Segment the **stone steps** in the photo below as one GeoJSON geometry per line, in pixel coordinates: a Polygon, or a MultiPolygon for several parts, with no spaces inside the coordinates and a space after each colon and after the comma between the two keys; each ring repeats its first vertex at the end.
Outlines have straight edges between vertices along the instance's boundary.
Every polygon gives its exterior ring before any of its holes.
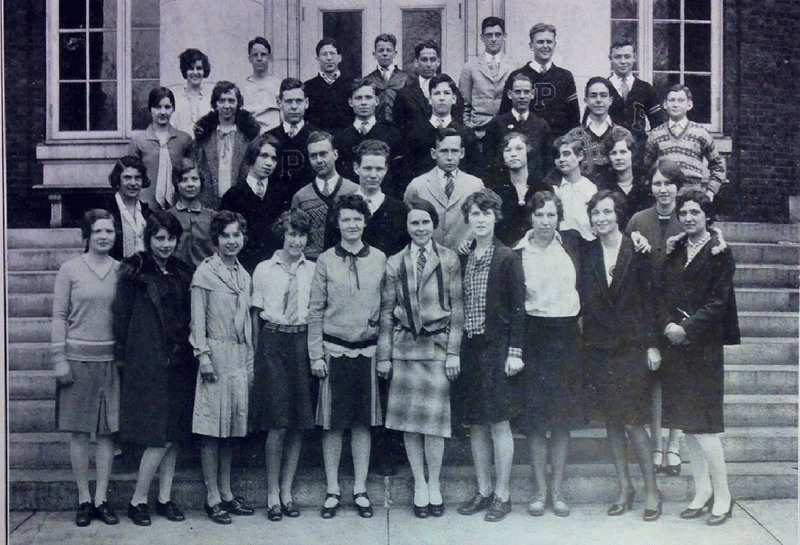
{"type": "Polygon", "coordinates": [[[740,311],[769,311],[792,312],[796,314],[800,308],[798,302],[800,298],[800,290],[785,288],[746,288],[740,287],[735,290],[737,309],[740,311]]]}
{"type": "MultiPolygon", "coordinates": [[[[76,490],[71,471],[66,469],[40,469],[36,470],[10,470],[9,487],[15,510],[44,510],[53,511],[74,509],[76,490]]],[[[729,484],[733,496],[738,499],[797,498],[797,465],[785,462],[728,463],[729,484]]],[[[616,478],[611,464],[572,464],[567,466],[564,490],[567,501],[573,504],[592,503],[610,503],[616,493],[616,478]]],[[[379,505],[410,506],[413,498],[413,481],[409,469],[404,469],[393,477],[382,477],[371,473],[367,482],[367,490],[373,502],[379,505]]],[[[324,474],[320,468],[300,468],[295,480],[294,499],[303,508],[316,510],[323,503],[325,492],[324,474]]],[[[471,466],[443,467],[441,482],[444,499],[449,506],[468,498],[474,493],[475,481],[474,470],[471,466]]],[[[173,489],[173,500],[187,508],[199,508],[205,500],[205,489],[199,469],[178,470],[173,489]]],[[[266,491],[263,467],[233,471],[233,489],[246,497],[259,509],[265,508],[266,491]]],[[[657,476],[658,484],[666,502],[688,502],[693,496],[692,480],[688,464],[678,477],[657,476]]],[[[132,495],[136,477],[135,472],[113,473],[109,489],[109,503],[121,513],[132,495]]],[[[522,509],[534,492],[529,465],[517,465],[512,470],[511,488],[517,509],[522,509]]],[[[638,493],[635,509],[642,510],[641,492],[643,485],[638,467],[632,464],[629,470],[638,493]]],[[[352,476],[342,474],[343,506],[351,506],[349,494],[352,489],[352,476]]],[[[156,486],[155,482],[150,496],[153,503],[156,486]]]]}
{"type": "Polygon", "coordinates": [[[800,268],[796,265],[766,264],[753,264],[745,263],[743,264],[737,264],[734,279],[734,287],[739,287],[796,288],[800,287],[800,268]]]}
{"type": "Polygon", "coordinates": [[[8,229],[6,241],[8,249],[54,248],[83,248],[83,244],[80,229],[70,228],[52,228],[48,229],[8,229]]]}
{"type": "Polygon", "coordinates": [[[752,263],[766,263],[796,265],[800,259],[800,244],[794,243],[782,243],[744,242],[730,242],[729,246],[737,264],[752,263]]]}
{"type": "Polygon", "coordinates": [[[83,253],[83,248],[27,248],[25,249],[9,249],[7,253],[7,260],[9,264],[9,270],[22,271],[57,270],[65,262],[83,253]]]}

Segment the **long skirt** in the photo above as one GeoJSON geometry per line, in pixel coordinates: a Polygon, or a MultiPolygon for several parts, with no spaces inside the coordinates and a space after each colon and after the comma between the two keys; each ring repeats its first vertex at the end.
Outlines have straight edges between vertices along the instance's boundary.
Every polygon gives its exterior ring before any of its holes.
{"type": "Polygon", "coordinates": [[[385,427],[396,430],[445,437],[451,437],[451,423],[449,383],[445,373],[444,362],[432,360],[394,360],[390,385],[385,427]]]}
{"type": "Polygon", "coordinates": [[[314,416],[311,389],[312,376],[310,372],[306,332],[288,333],[273,331],[265,327],[260,332],[259,341],[254,363],[254,381],[250,401],[249,416],[252,430],[259,431],[282,428],[297,430],[310,429],[314,427],[314,416]]]}
{"type": "Polygon", "coordinates": [[[57,398],[57,419],[59,431],[91,433],[102,435],[107,435],[119,431],[120,381],[117,367],[114,361],[100,362],[69,360],[74,381],[71,385],[58,387],[57,398]]]}

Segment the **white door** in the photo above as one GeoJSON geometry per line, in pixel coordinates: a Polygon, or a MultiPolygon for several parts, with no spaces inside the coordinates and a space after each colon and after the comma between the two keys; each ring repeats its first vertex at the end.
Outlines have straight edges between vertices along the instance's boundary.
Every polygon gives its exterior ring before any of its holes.
{"type": "Polygon", "coordinates": [[[423,40],[432,39],[441,45],[442,53],[442,72],[448,74],[458,82],[460,70],[465,60],[465,39],[464,4],[463,0],[381,0],[381,31],[394,34],[398,37],[398,50],[397,65],[407,70],[413,70],[414,45],[423,40]]]}
{"type": "Polygon", "coordinates": [[[337,42],[342,56],[341,70],[346,77],[358,77],[373,70],[375,63],[372,56],[374,37],[380,33],[380,2],[375,0],[301,0],[300,46],[300,69],[301,79],[305,81],[315,76],[318,72],[315,48],[318,41],[324,37],[334,38],[337,42]]]}

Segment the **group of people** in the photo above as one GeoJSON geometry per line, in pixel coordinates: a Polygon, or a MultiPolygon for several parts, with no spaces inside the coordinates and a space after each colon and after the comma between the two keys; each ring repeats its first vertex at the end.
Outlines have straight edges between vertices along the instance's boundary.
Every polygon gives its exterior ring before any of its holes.
{"type": "Polygon", "coordinates": [[[78,489],[77,525],[119,522],[106,499],[115,435],[145,448],[127,515],[136,525],[149,526],[148,490],[159,473],[157,514],[177,522],[186,517],[170,496],[179,446],[199,435],[208,518],[221,525],[255,510],[230,487],[235,440],[251,433],[266,433],[267,517],[273,521],[301,515],[291,493],[305,430],[321,427],[327,493],[319,515],[332,519],[342,501],[338,475],[344,431],[349,429],[354,471],[353,504],[362,518],[374,515],[366,484],[374,434],[380,451],[400,436],[414,480],[413,511],[418,518],[441,517],[446,509],[439,479],[446,439],[467,426],[476,475],[476,491],[456,511],[500,522],[511,510],[512,427],[528,436],[536,492],[527,507],[530,515],[570,515],[563,487],[570,432],[592,420],[605,422],[620,486],[609,516],[631,509],[635,496],[625,455],[629,438],[644,478],[644,520],[658,520],[662,504],[654,473],[678,474],[680,429],[685,433],[696,493],[681,518],[697,518],[709,511],[709,525],[725,523],[732,506],[722,449],[723,345],[739,342],[733,283],[734,262],[720,232],[713,229],[713,201],[724,181],[724,166],[702,126],[687,120],[692,95],[686,86],[670,87],[663,104],[670,121],[660,125],[662,110],[650,86],[632,76],[634,49],[628,42],[611,45],[612,78],[592,77],[586,87],[587,120],[581,125],[572,73],[551,64],[557,30],[543,23],[530,29],[533,62],[513,71],[503,51],[505,22],[489,16],[481,27],[486,56],[464,66],[459,83],[439,72],[439,45],[428,40],[415,47],[417,78],[393,66],[396,38],[384,33],[375,39],[376,72],[348,82],[339,70],[339,44],[326,38],[316,45],[321,74],[307,82],[269,77],[270,43],[259,36],[247,45],[253,73],[241,87],[221,80],[204,103],[203,79],[211,72],[208,57],[193,48],[180,55],[187,86],[177,95],[162,86],[150,92],[151,126],[132,141],[129,154],[117,161],[108,179],[116,192],[105,208],[87,211],[82,227],[87,252],[63,264],[56,278],[52,347],[58,386],[58,429],[71,432],[70,454],[78,489]],[[89,435],[97,435],[97,485],[93,499],[88,486],[89,435]],[[672,430],[663,456],[661,421],[672,430]],[[546,478],[549,451],[553,478],[546,478]]]}

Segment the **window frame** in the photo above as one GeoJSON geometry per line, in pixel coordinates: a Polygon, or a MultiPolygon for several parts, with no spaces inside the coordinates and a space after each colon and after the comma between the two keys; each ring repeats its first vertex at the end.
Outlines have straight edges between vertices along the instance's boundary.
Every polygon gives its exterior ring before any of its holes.
{"type": "MultiPolygon", "coordinates": [[[[710,122],[701,124],[712,134],[721,135],[723,130],[723,40],[723,11],[722,0],[709,0],[710,4],[710,79],[710,96],[712,102],[709,106],[710,122]]],[[[654,9],[655,0],[638,0],[638,11],[636,20],[628,18],[610,18],[611,25],[617,21],[637,23],[637,56],[635,73],[643,80],[653,83],[653,69],[654,9]]],[[[659,19],[659,21],[677,22],[681,23],[681,47],[685,47],[685,24],[693,22],[684,16],[686,2],[693,0],[682,0],[680,19],[659,19]]],[[[685,75],[705,74],[697,71],[686,71],[683,66],[685,54],[681,59],[679,71],[682,82],[685,75]]],[[[656,72],[675,72],[670,70],[659,70],[656,72]]]]}
{"type": "MultiPolygon", "coordinates": [[[[132,45],[131,11],[133,0],[116,0],[117,23],[116,28],[116,94],[117,130],[88,130],[77,131],[60,129],[60,61],[59,57],[61,28],[59,28],[60,6],[59,0],[47,0],[46,30],[47,42],[46,51],[47,65],[47,132],[49,140],[82,141],[103,141],[129,139],[140,130],[132,130],[132,89],[133,85],[132,72],[132,56],[130,52],[132,45]]],[[[88,31],[88,28],[77,30],[88,31]]]]}

